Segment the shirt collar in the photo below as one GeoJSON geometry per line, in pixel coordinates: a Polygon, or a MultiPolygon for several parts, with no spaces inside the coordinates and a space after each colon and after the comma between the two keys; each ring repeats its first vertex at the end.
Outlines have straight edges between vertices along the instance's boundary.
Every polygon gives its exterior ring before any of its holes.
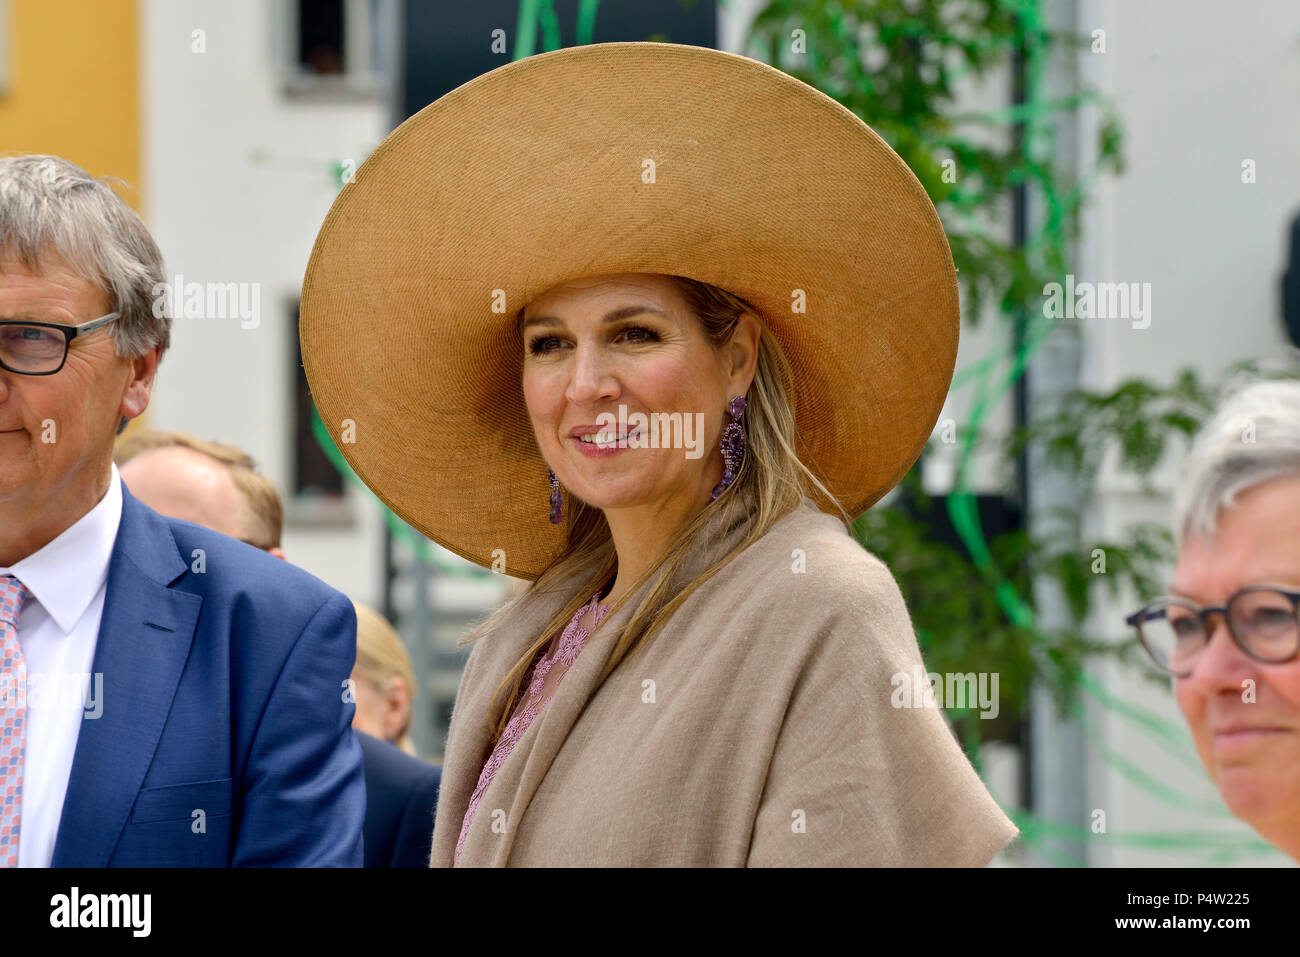
{"type": "Polygon", "coordinates": [[[122,493],[118,469],[113,463],[108,491],[93,508],[41,549],[7,569],[0,567],[0,573],[16,576],[27,588],[30,600],[35,598],[65,634],[70,633],[106,580],[122,513],[122,493]]]}

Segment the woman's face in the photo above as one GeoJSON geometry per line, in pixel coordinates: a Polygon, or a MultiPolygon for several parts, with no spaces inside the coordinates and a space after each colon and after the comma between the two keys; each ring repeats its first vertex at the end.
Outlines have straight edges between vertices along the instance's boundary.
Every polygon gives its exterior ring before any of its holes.
{"type": "MultiPolygon", "coordinates": [[[[1222,615],[1211,619],[1215,629],[1189,677],[1174,679],[1175,694],[1201,758],[1231,811],[1275,844],[1282,837],[1293,855],[1300,844],[1300,658],[1276,665],[1250,659],[1232,640],[1222,615]]],[[[1300,475],[1266,481],[1239,494],[1236,507],[1221,512],[1214,542],[1190,537],[1181,547],[1171,591],[1203,605],[1225,603],[1237,590],[1248,584],[1275,584],[1300,589],[1300,475]]]]}
{"type": "Polygon", "coordinates": [[[404,682],[397,678],[392,679],[385,687],[381,687],[355,668],[352,673],[355,708],[352,724],[353,728],[385,741],[396,742],[409,719],[410,703],[404,682]]]}
{"type": "MultiPolygon", "coordinates": [[[[668,277],[646,274],[625,274],[572,281],[551,289],[528,304],[524,316],[523,390],[540,451],[562,485],[581,500],[603,509],[661,505],[705,501],[722,476],[723,464],[718,445],[730,398],[748,391],[754,365],[732,346],[716,352],[668,277]],[[597,426],[618,438],[605,449],[577,437],[597,426]]],[[[757,341],[757,323],[747,315],[740,326],[757,341]]]]}

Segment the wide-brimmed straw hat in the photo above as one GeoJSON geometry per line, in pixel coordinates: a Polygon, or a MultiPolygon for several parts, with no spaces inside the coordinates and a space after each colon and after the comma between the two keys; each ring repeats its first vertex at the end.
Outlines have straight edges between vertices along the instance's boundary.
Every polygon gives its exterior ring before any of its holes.
{"type": "Polygon", "coordinates": [[[933,205],[905,162],[858,117],[828,96],[768,65],[746,57],[694,46],[629,41],[567,48],[508,63],[455,89],[404,122],[368,157],[337,198],[315,242],[302,290],[300,332],[305,371],[320,415],[352,469],[398,516],[441,545],[483,566],[503,554],[508,575],[534,579],[564,546],[565,527],[549,523],[547,466],[538,449],[522,393],[517,310],[544,292],[571,279],[632,272],[680,275],[721,287],[751,303],[784,350],[794,377],[784,384],[795,410],[798,455],[856,517],[894,486],[917,460],[939,415],[953,373],[959,329],[958,287],[950,249],[933,205]]]}

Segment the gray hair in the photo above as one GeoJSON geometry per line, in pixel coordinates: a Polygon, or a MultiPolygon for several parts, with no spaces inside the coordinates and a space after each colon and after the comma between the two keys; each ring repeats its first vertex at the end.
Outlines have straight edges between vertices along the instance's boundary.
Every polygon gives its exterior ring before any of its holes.
{"type": "Polygon", "coordinates": [[[162,308],[154,315],[155,289],[166,281],[162,254],[138,215],[107,185],[108,179],[97,180],[71,162],[53,155],[0,156],[0,249],[11,249],[27,269],[40,274],[43,258],[54,252],[78,275],[104,290],[121,318],[110,326],[116,353],[123,358],[137,358],[156,345],[165,351],[170,341],[170,320],[162,308]]]}
{"type": "Polygon", "coordinates": [[[1231,394],[1197,434],[1183,468],[1174,499],[1174,534],[1179,543],[1188,535],[1213,539],[1220,510],[1234,506],[1238,493],[1271,479],[1300,473],[1300,380],[1258,381],[1231,394]]]}

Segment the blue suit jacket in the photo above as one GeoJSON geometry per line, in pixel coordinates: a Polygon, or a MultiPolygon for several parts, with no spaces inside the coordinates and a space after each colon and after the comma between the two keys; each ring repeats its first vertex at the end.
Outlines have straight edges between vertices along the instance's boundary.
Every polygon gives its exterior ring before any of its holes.
{"type": "Polygon", "coordinates": [[[389,743],[359,731],[355,734],[362,748],[367,796],[367,805],[364,829],[364,866],[368,868],[428,868],[441,768],[414,757],[389,743]]]}
{"type": "Polygon", "coordinates": [[[350,727],[354,707],[344,687],[355,660],[355,613],[349,600],[303,570],[251,546],[196,525],[160,516],[131,496],[124,485],[121,522],[110,561],[105,601],[92,670],[102,674],[102,715],[82,721],[53,854],[52,866],[361,866],[365,798],[360,749],[350,727]]]}

